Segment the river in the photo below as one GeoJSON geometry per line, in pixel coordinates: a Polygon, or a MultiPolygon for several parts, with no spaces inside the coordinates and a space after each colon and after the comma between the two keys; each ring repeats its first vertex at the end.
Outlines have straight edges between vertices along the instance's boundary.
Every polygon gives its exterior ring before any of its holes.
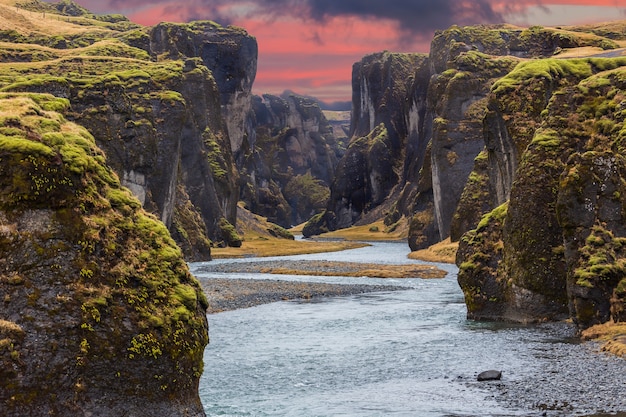
{"type": "MultiPolygon", "coordinates": [[[[405,290],[301,301],[287,301],[209,315],[210,342],[205,352],[205,370],[200,382],[200,393],[207,416],[292,416],[296,417],[331,416],[547,416],[626,415],[626,360],[600,353],[596,343],[578,343],[572,326],[564,323],[525,326],[467,321],[462,293],[456,281],[456,266],[435,264],[449,273],[444,279],[379,279],[332,277],[273,276],[266,274],[230,274],[232,278],[275,279],[341,283],[399,285],[405,290]],[[477,382],[476,374],[489,369],[502,370],[501,381],[477,382]]],[[[295,259],[390,263],[416,262],[406,259],[409,250],[405,243],[378,242],[369,247],[334,253],[292,256],[275,259],[295,259]]],[[[221,273],[197,274],[198,279],[225,278],[221,273]]],[[[255,262],[249,259],[217,260],[212,262],[255,262]]]]}

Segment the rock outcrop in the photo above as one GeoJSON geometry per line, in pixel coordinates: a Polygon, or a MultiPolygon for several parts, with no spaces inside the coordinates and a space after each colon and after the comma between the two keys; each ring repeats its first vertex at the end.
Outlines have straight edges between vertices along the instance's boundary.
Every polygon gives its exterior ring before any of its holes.
{"type": "Polygon", "coordinates": [[[547,59],[521,64],[493,87],[490,99],[490,115],[486,118],[487,136],[498,140],[488,142],[489,159],[493,165],[487,176],[494,189],[494,195],[509,202],[483,218],[477,228],[465,235],[461,241],[457,261],[460,266],[459,281],[464,291],[470,317],[522,321],[537,321],[571,316],[582,328],[609,320],[623,321],[625,304],[624,257],[620,242],[625,238],[623,186],[625,182],[622,149],[626,68],[626,59],[590,59],[565,60],[547,59]]]}
{"type": "Polygon", "coordinates": [[[423,54],[403,54],[384,52],[367,56],[353,66],[353,104],[350,139],[345,155],[339,162],[331,188],[331,196],[325,211],[312,219],[305,230],[305,235],[319,234],[324,231],[347,227],[365,218],[373,209],[378,214],[384,211],[393,213],[391,222],[395,222],[408,208],[412,201],[401,207],[387,198],[394,192],[397,196],[407,184],[408,173],[420,169],[425,155],[427,143],[426,136],[429,126],[424,116],[426,99],[427,83],[430,75],[427,57],[423,54]],[[385,202],[390,202],[384,207],[380,206],[385,202]]]}
{"type": "Polygon", "coordinates": [[[281,97],[267,94],[260,97],[254,97],[253,105],[256,140],[253,147],[247,150],[240,166],[242,179],[241,198],[252,212],[267,217],[269,221],[288,227],[303,222],[324,208],[328,200],[330,184],[334,175],[337,162],[343,154],[342,144],[336,139],[332,128],[317,103],[312,99],[293,94],[289,94],[281,97]]]}
{"type": "Polygon", "coordinates": [[[256,75],[258,48],[256,39],[248,34],[245,30],[231,26],[223,27],[213,22],[201,21],[187,24],[162,23],[149,29],[150,42],[149,51],[153,56],[179,59],[199,57],[204,65],[210,70],[219,88],[220,100],[233,154],[238,158],[243,150],[254,145],[254,129],[251,123],[252,86],[256,75]]]}
{"type": "MultiPolygon", "coordinates": [[[[350,225],[371,222],[384,217],[386,225],[392,225],[403,218],[410,218],[409,242],[412,249],[422,248],[449,237],[457,241],[464,232],[476,226],[485,210],[497,206],[501,201],[491,194],[491,186],[475,175],[470,176],[476,163],[488,170],[484,156],[476,161],[484,147],[483,120],[489,112],[488,94],[493,83],[513,69],[521,58],[538,58],[551,56],[569,48],[586,46],[610,49],[619,46],[612,40],[598,35],[584,36],[572,31],[538,27],[522,28],[506,25],[493,26],[452,27],[435,35],[429,57],[412,54],[393,54],[386,52],[370,55],[353,67],[353,111],[351,135],[353,142],[367,136],[382,123],[388,131],[395,166],[386,183],[377,183],[373,176],[368,190],[357,190],[362,185],[355,182],[352,190],[349,178],[335,177],[337,189],[331,186],[331,198],[325,212],[312,220],[307,230],[313,234],[350,225]],[[478,193],[489,193],[489,201],[475,205],[472,199],[478,200],[478,193]],[[474,191],[463,194],[468,180],[473,180],[474,191]],[[365,200],[353,202],[348,195],[359,196],[365,200]],[[384,194],[383,199],[373,195],[384,194]]],[[[340,168],[336,172],[351,172],[340,168]]],[[[350,162],[341,160],[339,166],[350,162]]]]}
{"type": "Polygon", "coordinates": [[[87,130],[66,120],[59,112],[68,114],[70,103],[67,99],[32,93],[1,93],[0,99],[0,296],[3,300],[0,324],[0,402],[3,416],[47,415],[68,416],[102,415],[167,416],[205,416],[198,394],[198,383],[203,367],[203,352],[208,341],[206,311],[207,302],[198,283],[190,274],[180,251],[161,222],[141,208],[141,202],[124,188],[87,130]]]}

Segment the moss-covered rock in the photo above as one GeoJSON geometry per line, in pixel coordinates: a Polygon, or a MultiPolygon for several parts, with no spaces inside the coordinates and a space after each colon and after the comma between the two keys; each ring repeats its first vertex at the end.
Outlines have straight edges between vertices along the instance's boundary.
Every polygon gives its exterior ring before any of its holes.
{"type": "Polygon", "coordinates": [[[238,164],[242,176],[241,199],[253,211],[284,227],[302,223],[325,207],[328,199],[329,189],[341,151],[329,123],[316,100],[291,93],[285,93],[281,97],[267,94],[253,97],[254,123],[256,138],[251,147],[239,157],[238,164]]]}
{"type": "Polygon", "coordinates": [[[0,393],[4,416],[47,415],[81,416],[88,412],[97,415],[204,415],[196,389],[203,366],[203,351],[208,340],[206,314],[207,303],[198,283],[190,274],[180,251],[161,222],[143,210],[139,201],[126,189],[121,187],[118,177],[106,164],[105,156],[86,129],[67,121],[56,110],[70,104],[67,100],[36,94],[1,94],[0,99],[0,162],[0,296],[3,300],[0,324],[0,356],[3,387],[0,393]]]}
{"type": "Polygon", "coordinates": [[[502,271],[503,245],[502,232],[507,213],[508,204],[506,203],[483,216],[477,228],[465,234],[459,242],[459,247],[457,253],[457,262],[459,266],[458,281],[463,291],[468,312],[468,318],[482,320],[497,320],[506,318],[507,304],[509,297],[509,286],[506,278],[502,277],[502,271]]]}
{"type": "MultiPolygon", "coordinates": [[[[494,317],[528,321],[559,318],[569,314],[582,328],[609,320],[623,321],[625,300],[623,291],[624,265],[623,240],[626,235],[624,201],[625,163],[622,157],[624,138],[626,79],[623,59],[617,58],[612,60],[596,59],[557,62],[550,60],[525,64],[493,87],[497,96],[500,88],[508,89],[510,98],[505,101],[509,110],[502,117],[512,138],[519,141],[509,148],[520,152],[519,164],[515,170],[505,224],[501,231],[502,253],[488,253],[479,248],[459,250],[458,264],[465,265],[480,252],[501,260],[500,268],[489,272],[482,282],[505,282],[505,308],[494,317]],[[537,83],[551,83],[548,91],[539,86],[540,98],[532,103],[531,97],[536,98],[537,83]],[[515,98],[527,94],[528,100],[515,98]]],[[[466,294],[480,281],[472,278],[462,269],[458,279],[466,294]]],[[[475,315],[487,314],[480,306],[475,315]]],[[[471,239],[476,232],[471,232],[462,239],[471,239]]]]}

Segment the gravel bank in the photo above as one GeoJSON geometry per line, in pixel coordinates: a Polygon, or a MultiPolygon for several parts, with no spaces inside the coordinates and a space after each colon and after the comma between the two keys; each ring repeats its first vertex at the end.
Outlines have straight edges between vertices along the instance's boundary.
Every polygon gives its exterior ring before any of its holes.
{"type": "Polygon", "coordinates": [[[289,260],[274,261],[268,261],[206,264],[199,268],[198,272],[209,273],[213,272],[226,273],[264,273],[298,275],[339,276],[383,278],[442,278],[446,276],[446,272],[433,266],[418,263],[397,265],[393,264],[384,264],[328,261],[314,260],[316,261],[302,260],[297,261],[289,260]]]}
{"type": "Polygon", "coordinates": [[[207,279],[199,278],[200,282],[209,302],[208,314],[248,307],[285,300],[304,299],[310,299],[318,297],[341,296],[375,292],[403,290],[401,287],[393,286],[367,285],[348,285],[270,280],[234,279],[222,279],[215,278],[207,279]]]}

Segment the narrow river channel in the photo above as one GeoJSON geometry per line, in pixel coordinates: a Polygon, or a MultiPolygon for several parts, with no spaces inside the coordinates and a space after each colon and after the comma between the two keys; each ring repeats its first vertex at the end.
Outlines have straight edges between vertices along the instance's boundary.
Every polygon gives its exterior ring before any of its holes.
{"type": "MultiPolygon", "coordinates": [[[[191,264],[192,270],[200,280],[227,278],[275,279],[353,284],[365,283],[401,286],[404,290],[299,301],[286,301],[209,315],[210,343],[205,352],[205,369],[200,384],[200,394],[208,416],[295,416],[553,416],[626,415],[626,360],[599,353],[595,343],[579,343],[571,326],[565,323],[523,326],[468,321],[461,291],[456,282],[456,266],[436,264],[448,272],[445,279],[384,279],[246,274],[200,273],[202,264],[191,264]],[[502,370],[501,381],[477,382],[476,374],[489,369],[502,370]]],[[[218,260],[212,262],[249,262],[285,259],[294,260],[328,260],[354,262],[409,263],[406,243],[381,242],[365,248],[334,253],[258,259],[218,260]]]]}

